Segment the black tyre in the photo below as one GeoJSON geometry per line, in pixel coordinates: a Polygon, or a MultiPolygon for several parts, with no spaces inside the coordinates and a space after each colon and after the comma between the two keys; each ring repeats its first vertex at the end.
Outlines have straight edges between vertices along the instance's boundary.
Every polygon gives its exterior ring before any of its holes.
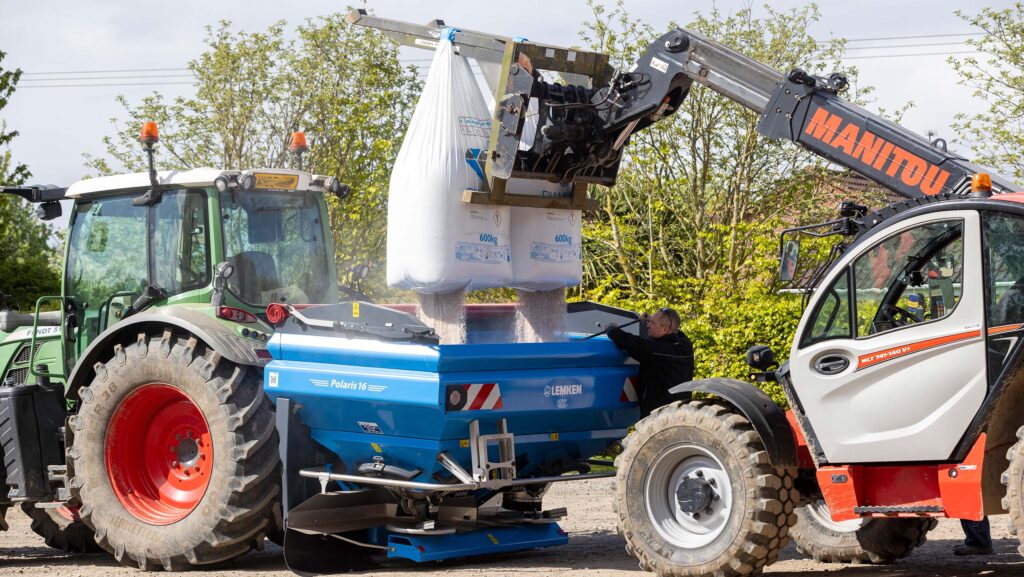
{"type": "Polygon", "coordinates": [[[708,401],[675,402],[657,410],[637,424],[635,432],[624,441],[625,451],[616,459],[615,506],[627,551],[639,559],[640,567],[664,577],[704,576],[731,577],[757,574],[778,558],[778,552],[788,544],[788,530],[796,521],[794,510],[799,497],[794,487],[795,470],[772,467],[761,440],[747,419],[725,406],[708,401]]]}
{"type": "Polygon", "coordinates": [[[7,499],[8,488],[6,484],[6,462],[4,458],[4,451],[2,446],[0,446],[0,531],[5,531],[9,529],[6,519],[6,513],[8,506],[2,503],[7,499]]]}
{"type": "Polygon", "coordinates": [[[1019,554],[1024,555],[1024,426],[1017,430],[1016,434],[1018,441],[1007,451],[1007,459],[1009,463],[1008,469],[1001,474],[1001,481],[1007,491],[1002,501],[1002,507],[1009,512],[1011,533],[1016,535],[1022,544],[1018,548],[1019,554]]]}
{"type": "Polygon", "coordinates": [[[35,507],[33,503],[22,503],[22,511],[31,518],[31,530],[43,538],[47,546],[62,551],[72,553],[95,553],[103,551],[96,542],[93,531],[81,519],[77,509],[66,508],[54,509],[48,508],[44,509],[35,507]]]}
{"type": "Polygon", "coordinates": [[[820,562],[833,563],[865,563],[880,564],[889,563],[909,555],[913,549],[925,543],[927,533],[938,525],[936,519],[860,519],[851,521],[837,522],[832,520],[827,506],[821,499],[797,508],[797,523],[790,532],[799,552],[820,562]]]}
{"type": "Polygon", "coordinates": [[[140,334],[136,342],[115,348],[113,357],[95,366],[95,379],[79,393],[82,401],[79,412],[70,421],[75,436],[69,453],[73,472],[71,492],[82,504],[81,517],[95,532],[97,542],[123,564],[148,569],[177,570],[229,560],[262,545],[279,499],[278,441],[271,406],[263,394],[260,369],[233,364],[192,337],[167,330],[161,335],[140,334]]]}

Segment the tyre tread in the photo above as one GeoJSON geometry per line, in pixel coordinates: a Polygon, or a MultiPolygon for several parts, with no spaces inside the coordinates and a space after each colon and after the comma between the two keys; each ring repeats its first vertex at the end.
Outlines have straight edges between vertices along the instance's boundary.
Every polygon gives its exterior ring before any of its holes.
{"type": "MultiPolygon", "coordinates": [[[[123,564],[143,569],[183,570],[193,566],[214,564],[230,560],[260,546],[275,516],[280,514],[278,476],[274,474],[279,470],[278,441],[271,404],[264,395],[257,368],[234,364],[190,335],[175,335],[170,329],[156,334],[139,334],[137,339],[126,345],[125,356],[140,359],[155,356],[177,363],[185,370],[194,372],[213,387],[222,410],[227,411],[229,428],[234,435],[231,454],[225,457],[235,464],[234,474],[230,475],[230,498],[218,511],[216,524],[200,541],[182,550],[178,555],[157,557],[145,547],[134,546],[128,551],[125,544],[112,542],[107,531],[97,528],[95,540],[104,549],[112,553],[123,564]]],[[[106,362],[96,364],[96,384],[117,377],[117,363],[106,362]]],[[[75,477],[70,484],[73,496],[85,504],[90,480],[75,477]]],[[[80,390],[83,407],[99,398],[88,386],[80,390]]],[[[83,521],[92,526],[93,508],[87,505],[80,510],[83,521]]],[[[80,451],[69,450],[69,461],[82,458],[80,451]]],[[[71,421],[77,430],[84,425],[80,417],[71,421]]]]}
{"type": "Polygon", "coordinates": [[[698,575],[713,575],[717,577],[742,577],[759,574],[765,567],[778,560],[778,553],[789,543],[789,529],[796,521],[795,511],[799,498],[793,483],[796,473],[794,469],[773,467],[762,441],[747,419],[728,406],[711,400],[674,401],[653,411],[651,415],[637,423],[635,433],[622,442],[625,450],[614,461],[620,476],[628,470],[629,464],[643,445],[643,440],[656,432],[683,422],[696,428],[719,430],[731,446],[741,446],[747,451],[747,459],[739,465],[745,469],[745,476],[754,480],[756,488],[751,496],[757,499],[757,504],[743,520],[741,530],[748,538],[733,543],[728,551],[713,562],[702,565],[682,566],[670,563],[659,555],[652,553],[640,533],[632,527],[621,504],[630,496],[625,494],[625,483],[616,477],[613,505],[618,521],[618,531],[625,539],[627,552],[637,558],[641,569],[655,572],[662,577],[694,577],[698,575]]]}

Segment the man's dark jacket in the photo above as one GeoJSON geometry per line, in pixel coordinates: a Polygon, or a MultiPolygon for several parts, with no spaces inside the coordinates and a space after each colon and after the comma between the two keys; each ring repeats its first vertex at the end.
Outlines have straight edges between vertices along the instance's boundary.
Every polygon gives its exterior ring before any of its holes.
{"type": "Polygon", "coordinates": [[[615,327],[606,332],[609,339],[613,341],[618,348],[623,350],[639,363],[639,382],[642,390],[640,404],[643,417],[655,409],[677,399],[687,399],[690,395],[674,396],[669,394],[669,389],[679,384],[692,380],[694,371],[693,344],[681,330],[656,339],[639,337],[615,327]]]}

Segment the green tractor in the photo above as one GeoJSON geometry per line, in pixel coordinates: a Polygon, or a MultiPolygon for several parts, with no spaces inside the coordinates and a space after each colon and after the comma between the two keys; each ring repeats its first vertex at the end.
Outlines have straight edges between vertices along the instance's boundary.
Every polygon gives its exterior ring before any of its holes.
{"type": "MultiPolygon", "coordinates": [[[[325,195],[347,196],[348,189],[334,178],[281,169],[230,171],[209,168],[156,172],[153,161],[157,127],[147,122],[142,138],[149,156],[149,172],[83,180],[65,189],[28,187],[0,189],[38,203],[38,215],[47,220],[61,215],[60,199],[74,200],[67,238],[61,295],[40,298],[33,312],[23,314],[0,301],[0,529],[6,528],[4,512],[17,504],[33,519],[32,527],[51,547],[80,553],[101,547],[129,566],[175,570],[232,559],[280,533],[279,459],[273,409],[262,393],[262,367],[271,359],[266,344],[273,330],[265,312],[271,303],[338,303],[338,287],[325,195]]],[[[300,164],[305,139],[292,141],[300,164]]]]}

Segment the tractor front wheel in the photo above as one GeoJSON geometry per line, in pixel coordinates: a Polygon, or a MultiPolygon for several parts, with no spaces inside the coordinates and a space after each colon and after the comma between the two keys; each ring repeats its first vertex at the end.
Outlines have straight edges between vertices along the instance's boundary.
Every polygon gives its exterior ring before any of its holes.
{"type": "Polygon", "coordinates": [[[617,471],[614,503],[628,551],[638,559],[642,568],[664,577],[692,577],[701,576],[738,577],[757,574],[777,559],[779,551],[788,544],[788,531],[795,521],[794,509],[799,497],[794,486],[795,470],[772,467],[762,441],[747,419],[726,406],[707,401],[676,402],[659,409],[637,424],[636,431],[624,440],[625,450],[616,460],[617,471]]]}
{"type": "Polygon", "coordinates": [[[31,530],[44,539],[45,544],[54,549],[70,553],[95,553],[103,551],[96,542],[93,531],[81,520],[78,508],[63,507],[57,508],[37,508],[34,503],[22,503],[22,510],[31,520],[31,530]]]}
{"type": "Polygon", "coordinates": [[[95,367],[95,379],[80,391],[80,412],[71,419],[75,439],[69,453],[73,465],[72,494],[82,503],[81,518],[95,530],[97,542],[123,564],[145,569],[160,568],[171,571],[230,560],[260,546],[278,508],[279,478],[278,440],[270,404],[263,394],[259,370],[229,362],[194,338],[167,330],[161,335],[140,334],[136,342],[116,347],[111,358],[95,367]]]}

